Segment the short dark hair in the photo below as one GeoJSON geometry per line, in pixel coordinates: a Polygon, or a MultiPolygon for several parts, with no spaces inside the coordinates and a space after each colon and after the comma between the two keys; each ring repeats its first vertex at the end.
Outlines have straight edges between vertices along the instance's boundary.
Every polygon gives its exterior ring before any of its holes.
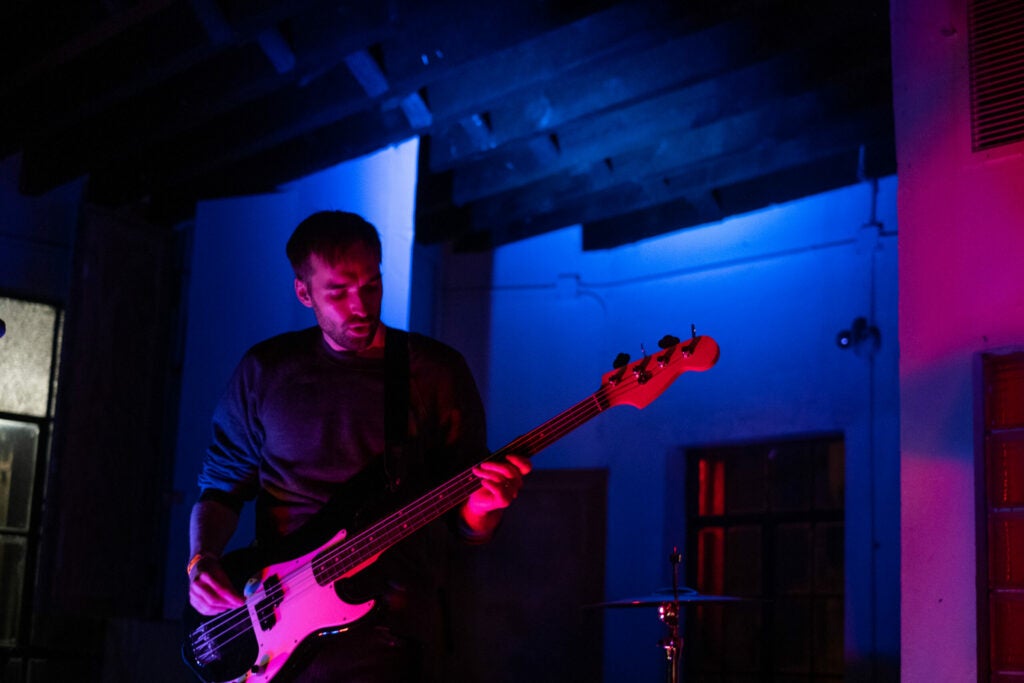
{"type": "Polygon", "coordinates": [[[382,251],[379,234],[373,225],[355,213],[334,210],[316,212],[304,219],[296,228],[287,242],[286,253],[297,278],[306,280],[310,274],[310,255],[316,254],[329,263],[333,263],[343,257],[345,252],[354,244],[362,243],[373,251],[379,263],[382,251]]]}

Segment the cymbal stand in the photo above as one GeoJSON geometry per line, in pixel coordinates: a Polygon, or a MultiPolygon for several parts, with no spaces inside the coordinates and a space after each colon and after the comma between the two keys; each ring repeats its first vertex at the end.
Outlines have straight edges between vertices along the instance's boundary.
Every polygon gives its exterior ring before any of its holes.
{"type": "Polygon", "coordinates": [[[679,683],[679,667],[683,641],[680,634],[679,623],[680,608],[678,586],[678,571],[682,558],[677,548],[673,548],[669,558],[673,568],[672,579],[672,600],[659,605],[659,617],[669,630],[667,636],[659,641],[659,646],[664,650],[666,658],[666,679],[668,683],[679,683]]]}

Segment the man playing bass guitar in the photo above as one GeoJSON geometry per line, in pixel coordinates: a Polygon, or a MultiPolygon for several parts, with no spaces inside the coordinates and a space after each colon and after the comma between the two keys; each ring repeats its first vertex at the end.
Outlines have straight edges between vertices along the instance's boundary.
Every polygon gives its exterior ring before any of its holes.
{"type": "Polygon", "coordinates": [[[504,509],[515,499],[531,464],[515,455],[487,462],[483,405],[470,371],[458,351],[424,336],[388,328],[380,322],[382,296],[381,243],[375,228],[356,214],[325,210],[300,222],[287,244],[297,298],[314,312],[317,326],[279,335],[253,346],[240,361],[213,416],[212,440],[199,475],[200,496],[190,520],[189,603],[203,625],[186,649],[186,659],[203,680],[346,681],[389,682],[430,680],[438,674],[437,642],[443,631],[439,592],[443,576],[445,534],[452,532],[468,542],[484,542],[494,533],[504,509]],[[471,467],[480,484],[456,510],[380,553],[326,588],[314,585],[324,553],[310,554],[311,569],[287,563],[346,527],[357,528],[368,516],[425,491],[454,472],[471,467]],[[260,601],[244,600],[241,584],[250,576],[238,575],[222,552],[238,526],[239,512],[246,501],[256,501],[256,550],[287,548],[265,556],[284,568],[257,581],[260,601]],[[223,666],[232,649],[251,638],[231,635],[241,619],[251,632],[289,634],[250,664],[223,666]],[[307,632],[300,614],[288,614],[289,600],[310,586],[322,592],[298,611],[314,612],[335,599],[342,610],[339,624],[311,622],[307,632]],[[365,617],[361,606],[350,621],[345,607],[372,604],[365,617]]]}

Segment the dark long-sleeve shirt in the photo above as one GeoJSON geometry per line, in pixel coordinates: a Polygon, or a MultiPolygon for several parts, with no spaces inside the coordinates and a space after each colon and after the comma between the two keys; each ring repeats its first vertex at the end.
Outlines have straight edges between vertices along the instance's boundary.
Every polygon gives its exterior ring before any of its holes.
{"type": "MultiPolygon", "coordinates": [[[[240,507],[243,501],[257,499],[257,536],[270,544],[300,528],[353,476],[380,461],[384,454],[384,358],[370,358],[334,351],[325,344],[318,327],[276,336],[252,347],[241,360],[214,415],[212,439],[197,483],[205,494],[240,507]]],[[[454,349],[421,335],[409,334],[409,373],[410,377],[409,438],[402,455],[403,488],[419,493],[474,464],[486,455],[485,420],[479,392],[463,357],[454,349]]],[[[411,607],[436,588],[444,558],[439,556],[437,530],[428,527],[385,554],[368,572],[379,579],[368,584],[376,589],[385,585],[411,597],[411,607]]]]}

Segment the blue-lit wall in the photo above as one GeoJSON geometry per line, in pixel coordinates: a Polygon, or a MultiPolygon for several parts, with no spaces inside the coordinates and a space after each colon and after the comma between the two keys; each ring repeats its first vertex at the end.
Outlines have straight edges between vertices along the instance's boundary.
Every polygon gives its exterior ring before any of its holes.
{"type": "MultiPolygon", "coordinates": [[[[683,448],[829,432],[843,433],[846,443],[846,652],[851,671],[868,667],[872,652],[891,667],[898,658],[899,458],[895,178],[881,181],[876,198],[866,183],[704,227],[699,227],[609,251],[582,253],[579,228],[571,228],[498,249],[491,255],[449,255],[442,268],[443,286],[437,333],[467,354],[485,393],[493,448],[499,446],[593,392],[620,350],[639,358],[642,344],[651,352],[663,334],[688,335],[691,322],[721,345],[721,361],[706,373],[683,375],[664,395],[642,411],[620,406],[592,421],[535,458],[537,467],[609,469],[606,598],[645,595],[670,584],[669,553],[673,544],[684,547],[680,478],[683,448]],[[838,349],[835,337],[858,316],[869,317],[881,331],[881,347],[876,355],[838,349]]],[[[604,641],[606,681],[657,680],[665,665],[655,644],[665,633],[655,614],[641,610],[607,610],[604,641]]]]}

